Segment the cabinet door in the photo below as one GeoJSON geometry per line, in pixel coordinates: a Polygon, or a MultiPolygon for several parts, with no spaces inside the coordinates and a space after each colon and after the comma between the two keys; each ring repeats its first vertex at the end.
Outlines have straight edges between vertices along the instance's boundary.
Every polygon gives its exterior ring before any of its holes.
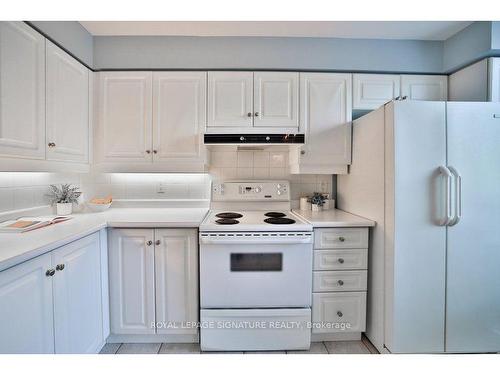
{"type": "Polygon", "coordinates": [[[51,268],[51,254],[46,254],[1,272],[0,273],[0,310],[1,314],[0,325],[0,353],[54,353],[52,277],[45,275],[46,271],[51,268]]]}
{"type": "Polygon", "coordinates": [[[101,290],[101,276],[99,232],[88,236],[52,251],[52,263],[56,270],[53,280],[54,284],[54,311],[55,333],[55,353],[97,353],[103,341],[101,290]]]}
{"type": "Polygon", "coordinates": [[[269,127],[298,128],[299,86],[299,74],[287,72],[254,72],[254,127],[269,127]]]}
{"type": "Polygon", "coordinates": [[[442,101],[447,101],[447,84],[448,78],[447,76],[429,75],[401,75],[401,96],[406,97],[411,100],[442,101]]]}
{"type": "Polygon", "coordinates": [[[488,86],[489,90],[488,97],[489,101],[496,102],[500,102],[500,58],[490,58],[488,62],[489,78],[489,84],[488,86]]]}
{"type": "Polygon", "coordinates": [[[111,334],[148,334],[155,333],[155,296],[153,229],[111,229],[109,239],[110,244],[108,253],[109,261],[110,306],[111,334]]]}
{"type": "Polygon", "coordinates": [[[88,162],[89,144],[89,73],[87,68],[49,41],[47,41],[47,76],[46,85],[47,89],[46,130],[47,160],[58,160],[84,162],[88,162]]]}
{"type": "Polygon", "coordinates": [[[198,252],[197,231],[193,229],[155,229],[155,242],[156,306],[157,332],[173,334],[197,334],[197,328],[188,328],[187,323],[198,322],[198,252]]]}
{"type": "Polygon", "coordinates": [[[208,127],[253,127],[253,72],[208,72],[208,127]]]}
{"type": "Polygon", "coordinates": [[[45,38],[23,22],[0,22],[0,154],[10,156],[40,159],[45,159],[45,38]]]}
{"type": "MultiPolygon", "coordinates": [[[[345,166],[351,163],[351,120],[352,112],[351,97],[351,74],[325,73],[306,73],[301,75],[300,83],[301,87],[301,102],[300,115],[305,128],[306,145],[302,147],[298,156],[300,166],[304,169],[303,173],[308,173],[307,168],[312,168],[324,166],[345,166]]],[[[309,173],[321,173],[311,169],[309,173]]]]}
{"type": "Polygon", "coordinates": [[[366,292],[333,292],[331,293],[313,293],[312,312],[312,319],[313,323],[317,323],[317,326],[313,326],[312,333],[359,332],[364,332],[366,328],[366,292]]]}
{"type": "Polygon", "coordinates": [[[400,75],[368,74],[353,74],[353,109],[366,110],[371,109],[375,109],[400,95],[400,75]]]}
{"type": "Polygon", "coordinates": [[[202,137],[206,123],[206,72],[154,72],[153,77],[153,156],[153,160],[177,161],[181,162],[202,160],[204,146],[202,137]]]}
{"type": "Polygon", "coordinates": [[[150,162],[152,158],[152,72],[106,72],[100,74],[99,105],[99,128],[97,141],[101,161],[110,162],[150,162]]]}

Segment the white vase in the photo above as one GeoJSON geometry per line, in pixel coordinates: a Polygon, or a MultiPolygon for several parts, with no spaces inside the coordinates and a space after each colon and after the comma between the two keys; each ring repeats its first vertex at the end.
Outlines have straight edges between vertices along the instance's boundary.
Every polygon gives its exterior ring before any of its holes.
{"type": "Polygon", "coordinates": [[[312,211],[316,212],[321,211],[322,207],[316,204],[311,204],[311,207],[312,211]]]}
{"type": "Polygon", "coordinates": [[[301,197],[299,203],[300,201],[299,206],[301,211],[310,211],[311,209],[311,203],[309,202],[307,197],[301,197]]]}
{"type": "Polygon", "coordinates": [[[57,203],[56,206],[57,215],[63,216],[66,215],[70,215],[72,212],[72,203],[57,203]]]}

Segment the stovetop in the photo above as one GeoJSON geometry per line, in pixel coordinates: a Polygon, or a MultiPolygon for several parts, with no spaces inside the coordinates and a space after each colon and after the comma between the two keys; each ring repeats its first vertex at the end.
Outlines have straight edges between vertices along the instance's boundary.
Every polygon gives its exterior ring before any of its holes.
{"type": "Polygon", "coordinates": [[[232,231],[258,231],[263,232],[286,231],[312,231],[312,226],[294,214],[290,211],[247,211],[243,210],[233,211],[226,211],[212,210],[207,216],[200,226],[200,231],[217,231],[221,232],[232,231]]]}

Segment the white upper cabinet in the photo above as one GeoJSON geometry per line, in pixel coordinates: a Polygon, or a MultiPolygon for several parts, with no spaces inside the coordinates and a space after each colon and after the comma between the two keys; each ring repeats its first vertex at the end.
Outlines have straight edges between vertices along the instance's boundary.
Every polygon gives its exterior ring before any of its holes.
{"type": "Polygon", "coordinates": [[[15,354],[28,353],[54,353],[54,342],[52,278],[45,273],[51,268],[51,254],[46,254],[0,272],[0,353],[5,354],[11,353],[15,354]]]}
{"type": "Polygon", "coordinates": [[[253,72],[208,72],[208,127],[237,127],[239,128],[252,127],[253,123],[253,72]]]}
{"type": "Polygon", "coordinates": [[[101,72],[99,79],[99,118],[98,131],[96,135],[96,146],[100,161],[109,162],[150,162],[152,158],[152,72],[101,72]]]}
{"type": "Polygon", "coordinates": [[[101,252],[98,232],[81,239],[52,251],[52,263],[56,273],[53,278],[55,337],[55,353],[97,353],[103,341],[103,330],[101,292],[101,252]]]}
{"type": "Polygon", "coordinates": [[[208,117],[207,132],[218,133],[282,133],[299,132],[299,73],[293,72],[208,72],[208,117]]]}
{"type": "Polygon", "coordinates": [[[204,160],[204,148],[202,136],[206,123],[206,72],[153,72],[153,161],[199,162],[204,160]]]}
{"type": "Polygon", "coordinates": [[[489,80],[489,91],[488,95],[489,101],[496,102],[500,102],[500,58],[491,58],[488,60],[489,80]]]}
{"type": "Polygon", "coordinates": [[[300,116],[305,128],[305,145],[300,147],[293,147],[290,151],[290,173],[331,174],[347,173],[347,166],[351,161],[351,125],[352,107],[351,74],[327,73],[300,73],[300,116]]]}
{"type": "Polygon", "coordinates": [[[155,275],[154,264],[154,233],[152,229],[114,229],[110,231],[109,264],[110,321],[112,334],[155,334],[155,284],[154,279],[155,275]]]}
{"type": "Polygon", "coordinates": [[[368,74],[353,74],[353,109],[375,109],[400,95],[400,75],[368,74]]]}
{"type": "Polygon", "coordinates": [[[447,86],[448,78],[447,76],[431,75],[401,75],[401,96],[411,100],[443,101],[446,101],[448,96],[448,90],[447,86]]]}
{"type": "Polygon", "coordinates": [[[299,100],[299,87],[298,83],[299,77],[299,73],[281,72],[254,72],[254,127],[270,127],[293,128],[298,128],[299,124],[298,114],[299,100]]]}
{"type": "Polygon", "coordinates": [[[89,148],[89,74],[88,69],[51,42],[47,40],[46,51],[47,55],[46,88],[46,126],[47,160],[75,161],[84,163],[88,162],[89,148]]]}
{"type": "Polygon", "coordinates": [[[38,159],[45,159],[45,38],[23,22],[0,22],[0,155],[38,159]]]}
{"type": "Polygon", "coordinates": [[[199,309],[198,302],[198,252],[197,229],[155,229],[155,250],[156,316],[157,322],[172,322],[171,326],[158,326],[157,333],[176,334],[197,334],[197,327],[188,328],[188,323],[199,321],[198,316],[199,309]]]}

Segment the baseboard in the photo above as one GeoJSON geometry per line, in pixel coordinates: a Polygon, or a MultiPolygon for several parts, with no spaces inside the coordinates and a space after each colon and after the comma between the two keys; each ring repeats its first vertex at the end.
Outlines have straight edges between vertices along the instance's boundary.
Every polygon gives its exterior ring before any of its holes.
{"type": "Polygon", "coordinates": [[[199,343],[199,334],[111,334],[106,341],[108,343],[199,343]]]}
{"type": "Polygon", "coordinates": [[[331,341],[357,341],[361,340],[361,332],[338,332],[336,333],[320,333],[312,334],[311,339],[312,342],[331,341]]]}

